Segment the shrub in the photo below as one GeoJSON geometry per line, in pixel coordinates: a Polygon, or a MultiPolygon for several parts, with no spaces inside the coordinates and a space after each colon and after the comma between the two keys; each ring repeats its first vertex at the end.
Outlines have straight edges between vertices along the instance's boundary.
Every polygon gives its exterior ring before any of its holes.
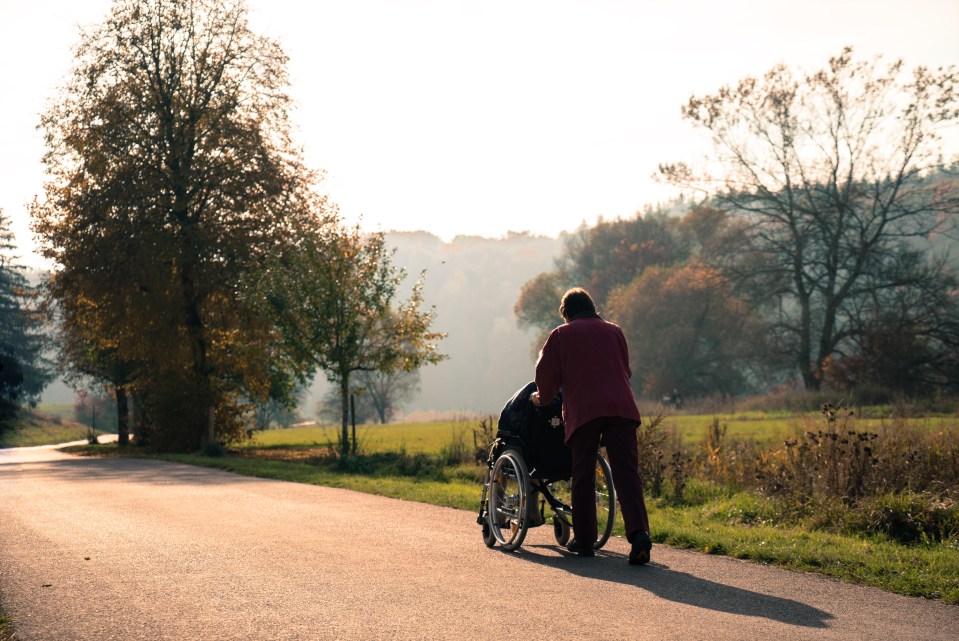
{"type": "Polygon", "coordinates": [[[757,519],[806,525],[813,529],[860,534],[882,534],[902,543],[937,542],[959,539],[959,431],[943,424],[919,426],[897,417],[873,431],[856,430],[854,413],[843,407],[826,403],[817,417],[805,416],[797,426],[796,434],[777,445],[761,447],[749,442],[729,442],[724,425],[716,418],[707,424],[702,443],[684,453],[676,446],[667,459],[669,463],[665,475],[662,466],[666,437],[661,429],[640,434],[640,454],[653,452],[644,465],[651,497],[661,497],[663,476],[672,501],[694,506],[705,499],[692,490],[705,481],[733,493],[742,490],[756,498],[749,508],[741,511],[740,521],[747,524],[757,519]]]}
{"type": "Polygon", "coordinates": [[[203,456],[214,458],[220,458],[225,456],[227,452],[226,448],[223,444],[214,442],[204,444],[201,451],[203,456]]]}
{"type": "Polygon", "coordinates": [[[873,532],[883,534],[901,543],[940,542],[959,537],[959,494],[941,496],[930,493],[901,492],[888,494],[863,501],[858,510],[854,511],[848,524],[848,529],[854,532],[873,532]]]}
{"type": "Polygon", "coordinates": [[[666,430],[665,415],[661,413],[650,419],[646,419],[637,430],[638,463],[640,474],[643,478],[645,487],[652,497],[658,497],[662,495],[666,469],[665,456],[665,444],[670,436],[666,430]]]}

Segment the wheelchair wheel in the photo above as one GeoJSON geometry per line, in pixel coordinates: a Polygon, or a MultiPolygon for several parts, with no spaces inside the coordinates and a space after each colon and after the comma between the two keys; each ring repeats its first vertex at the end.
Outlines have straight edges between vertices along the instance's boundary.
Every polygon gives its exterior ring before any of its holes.
{"type": "Polygon", "coordinates": [[[571,537],[571,528],[567,521],[558,516],[554,515],[553,520],[553,531],[555,540],[559,546],[564,547],[567,545],[571,537]]]}
{"type": "Polygon", "coordinates": [[[486,546],[491,548],[495,546],[496,540],[492,532],[488,519],[482,524],[482,530],[483,540],[486,546]]]}
{"type": "Polygon", "coordinates": [[[506,549],[511,551],[519,548],[526,534],[529,520],[529,499],[530,491],[528,471],[521,455],[514,450],[506,450],[497,459],[491,471],[489,489],[488,523],[490,533],[495,540],[506,549]]]}
{"type": "Polygon", "coordinates": [[[608,540],[615,524],[616,510],[616,495],[609,463],[600,452],[597,457],[597,462],[595,484],[598,539],[594,545],[594,549],[598,550],[604,546],[608,540]]]}
{"type": "MultiPolygon", "coordinates": [[[[616,498],[610,466],[602,454],[597,452],[597,460],[595,476],[595,503],[598,539],[594,544],[594,549],[599,550],[607,543],[615,524],[616,510],[616,498]]],[[[559,545],[564,546],[568,542],[569,530],[572,514],[564,509],[562,514],[554,514],[554,535],[559,545]],[[563,525],[557,525],[558,520],[563,525]],[[563,530],[564,525],[566,531],[564,535],[563,530]],[[560,541],[565,536],[566,540],[560,541]]],[[[572,501],[569,480],[556,482],[552,486],[552,492],[554,496],[567,506],[571,506],[572,501]]]]}

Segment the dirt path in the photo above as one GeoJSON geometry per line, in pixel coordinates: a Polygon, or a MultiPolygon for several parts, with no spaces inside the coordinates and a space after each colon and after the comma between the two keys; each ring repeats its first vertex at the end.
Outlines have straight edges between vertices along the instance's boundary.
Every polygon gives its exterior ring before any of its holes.
{"type": "Polygon", "coordinates": [[[892,639],[897,640],[954,639],[959,626],[959,608],[844,584],[816,576],[655,546],[652,566],[628,567],[625,541],[616,538],[594,559],[571,558],[557,550],[548,527],[532,530],[518,555],[484,548],[474,514],[341,490],[243,477],[218,471],[147,460],[77,458],[46,449],[0,450],[0,597],[21,641],[191,640],[540,639],[892,639]]]}

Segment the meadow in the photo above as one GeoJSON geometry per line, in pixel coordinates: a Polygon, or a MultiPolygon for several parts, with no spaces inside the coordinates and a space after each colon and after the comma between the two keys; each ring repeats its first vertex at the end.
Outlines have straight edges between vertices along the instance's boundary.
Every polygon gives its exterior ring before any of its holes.
{"type": "MultiPolygon", "coordinates": [[[[714,419],[727,427],[727,439],[764,445],[781,441],[809,429],[810,413],[752,411],[711,414],[678,414],[662,416],[664,430],[670,438],[685,446],[694,446],[702,441],[714,419]]],[[[465,437],[472,442],[472,434],[478,430],[479,419],[458,419],[443,421],[358,425],[356,429],[359,449],[366,452],[401,451],[412,453],[437,453],[457,440],[465,437]]],[[[249,442],[243,443],[240,447],[279,447],[332,446],[339,442],[340,426],[307,426],[257,432],[249,442]]],[[[850,426],[859,431],[886,431],[902,425],[924,429],[959,429],[959,415],[934,415],[899,419],[888,416],[851,417],[850,426]]]]}

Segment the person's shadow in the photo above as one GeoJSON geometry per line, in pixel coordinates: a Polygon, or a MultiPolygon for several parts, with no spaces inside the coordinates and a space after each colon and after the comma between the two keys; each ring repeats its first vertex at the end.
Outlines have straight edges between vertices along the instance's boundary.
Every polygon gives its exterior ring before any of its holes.
{"type": "Polygon", "coordinates": [[[600,550],[593,559],[576,558],[564,552],[564,556],[546,556],[536,553],[535,548],[555,546],[526,545],[514,558],[566,571],[579,576],[619,583],[646,590],[666,600],[722,612],[764,618],[791,625],[813,628],[826,628],[833,615],[806,604],[788,599],[763,594],[722,584],[671,569],[665,565],[655,562],[639,567],[627,565],[625,555],[600,550]]]}

